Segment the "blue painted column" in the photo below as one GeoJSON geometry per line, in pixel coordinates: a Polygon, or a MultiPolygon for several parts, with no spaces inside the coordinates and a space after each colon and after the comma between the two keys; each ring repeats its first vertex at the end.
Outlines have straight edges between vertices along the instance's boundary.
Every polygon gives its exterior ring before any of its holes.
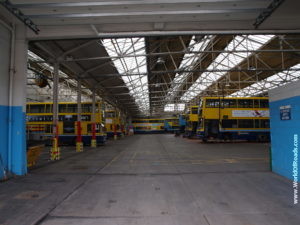
{"type": "Polygon", "coordinates": [[[27,69],[27,51],[28,47],[26,39],[26,29],[23,25],[17,26],[12,31],[0,24],[0,58],[1,62],[0,71],[0,138],[1,145],[0,152],[0,179],[13,175],[23,175],[27,173],[26,144],[26,140],[25,117],[27,69]]]}
{"type": "Polygon", "coordinates": [[[270,103],[271,144],[272,156],[272,168],[274,172],[292,180],[294,179],[294,175],[295,163],[299,166],[299,157],[296,157],[294,150],[297,148],[299,152],[300,128],[300,81],[284,86],[269,91],[270,103]]]}

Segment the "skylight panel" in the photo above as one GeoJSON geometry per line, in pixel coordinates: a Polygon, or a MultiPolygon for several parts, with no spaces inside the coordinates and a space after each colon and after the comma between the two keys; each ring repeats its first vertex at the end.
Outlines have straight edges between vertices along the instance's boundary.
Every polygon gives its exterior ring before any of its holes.
{"type": "Polygon", "coordinates": [[[244,52],[245,51],[254,51],[259,49],[274,37],[273,35],[241,35],[235,37],[228,45],[225,49],[225,53],[219,54],[217,58],[210,64],[207,70],[215,71],[217,72],[204,72],[190,88],[180,99],[184,101],[189,101],[213,84],[216,81],[227,73],[227,71],[233,68],[239,64],[246,58],[247,58],[253,54],[250,52],[244,52]],[[219,70],[227,70],[225,71],[217,71],[219,70]],[[244,51],[240,53],[239,51],[244,51]]]}
{"type": "MultiPolygon", "coordinates": [[[[211,40],[213,36],[212,35],[208,35],[203,37],[199,42],[196,37],[197,36],[193,36],[188,47],[189,52],[185,54],[178,69],[181,70],[192,70],[196,65],[198,61],[198,60],[202,53],[196,53],[196,52],[205,50],[206,46],[207,47],[211,40]]],[[[178,89],[182,86],[184,82],[191,73],[192,72],[185,72],[181,73],[177,73],[171,85],[171,87],[167,95],[167,101],[172,101],[173,97],[177,94],[178,89]]]]}
{"type": "Polygon", "coordinates": [[[164,108],[164,111],[167,112],[180,112],[184,111],[185,107],[185,104],[166,104],[164,108]]]}
{"type": "Polygon", "coordinates": [[[136,103],[139,107],[140,111],[148,115],[150,106],[149,102],[149,98],[148,81],[147,72],[146,57],[141,55],[146,55],[145,46],[145,42],[144,38],[120,38],[118,39],[104,39],[102,42],[103,46],[105,47],[115,66],[119,73],[122,74],[122,78],[129,90],[131,95],[134,97],[136,103]]]}
{"type": "Polygon", "coordinates": [[[267,91],[277,87],[282,86],[289,83],[300,79],[300,64],[298,64],[290,68],[290,70],[286,70],[275,74],[263,80],[253,84],[230,95],[232,97],[249,97],[261,94],[267,91]]]}

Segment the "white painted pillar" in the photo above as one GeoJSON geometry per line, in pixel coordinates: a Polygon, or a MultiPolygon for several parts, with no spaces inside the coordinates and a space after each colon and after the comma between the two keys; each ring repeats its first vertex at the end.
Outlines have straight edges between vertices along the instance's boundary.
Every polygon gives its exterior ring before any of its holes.
{"type": "Polygon", "coordinates": [[[50,158],[52,161],[61,159],[60,158],[59,138],[59,119],[58,112],[59,114],[58,95],[59,73],[59,64],[60,63],[56,62],[54,64],[54,68],[53,87],[53,108],[52,106],[53,114],[53,133],[52,146],[50,154],[50,158]]]}

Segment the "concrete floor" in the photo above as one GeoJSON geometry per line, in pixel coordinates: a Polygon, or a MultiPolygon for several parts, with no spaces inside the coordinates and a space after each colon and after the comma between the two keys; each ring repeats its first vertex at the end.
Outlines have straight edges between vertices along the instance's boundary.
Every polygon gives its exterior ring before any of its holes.
{"type": "Polygon", "coordinates": [[[0,225],[8,224],[23,225],[171,225],[300,225],[300,206],[293,206],[292,186],[291,182],[270,172],[268,162],[268,145],[255,143],[223,144],[202,144],[197,141],[174,137],[173,135],[137,135],[117,141],[112,141],[106,145],[94,150],[88,149],[84,152],[61,161],[34,170],[27,176],[14,179],[4,183],[0,183],[0,225]]]}

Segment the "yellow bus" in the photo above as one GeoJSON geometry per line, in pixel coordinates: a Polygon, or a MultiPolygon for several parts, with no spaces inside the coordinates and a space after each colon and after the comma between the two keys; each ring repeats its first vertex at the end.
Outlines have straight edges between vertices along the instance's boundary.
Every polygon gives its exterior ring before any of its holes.
{"type": "MultiPolygon", "coordinates": [[[[33,102],[28,102],[26,108],[26,126],[28,138],[30,140],[50,140],[53,136],[53,102],[45,102],[41,103],[33,102]]],[[[59,144],[75,144],[77,135],[77,103],[71,102],[59,102],[58,107],[58,120],[59,118],[58,126],[59,144]]],[[[82,141],[84,145],[88,145],[91,143],[92,131],[92,102],[83,102],[81,108],[81,129],[82,141]]],[[[104,120],[102,106],[100,102],[95,103],[95,128],[97,143],[104,143],[106,139],[106,135],[104,132],[104,120]]]]}
{"type": "Polygon", "coordinates": [[[185,115],[186,120],[185,133],[184,137],[191,137],[196,135],[197,131],[198,124],[199,120],[199,106],[194,105],[189,107],[187,113],[185,115]]]}
{"type": "Polygon", "coordinates": [[[105,110],[105,125],[107,137],[110,138],[116,136],[121,136],[121,135],[123,132],[123,126],[122,122],[121,115],[120,111],[116,110],[105,110]]]}
{"type": "Polygon", "coordinates": [[[164,119],[156,118],[146,119],[148,118],[137,118],[132,120],[133,130],[134,128],[134,133],[163,133],[165,130],[165,121],[164,119]]]}
{"type": "Polygon", "coordinates": [[[268,98],[264,97],[242,97],[238,98],[224,97],[205,97],[201,99],[199,114],[199,125],[197,131],[198,136],[205,141],[209,139],[224,139],[228,140],[237,139],[263,141],[268,141],[270,137],[269,118],[269,107],[268,98]]]}

